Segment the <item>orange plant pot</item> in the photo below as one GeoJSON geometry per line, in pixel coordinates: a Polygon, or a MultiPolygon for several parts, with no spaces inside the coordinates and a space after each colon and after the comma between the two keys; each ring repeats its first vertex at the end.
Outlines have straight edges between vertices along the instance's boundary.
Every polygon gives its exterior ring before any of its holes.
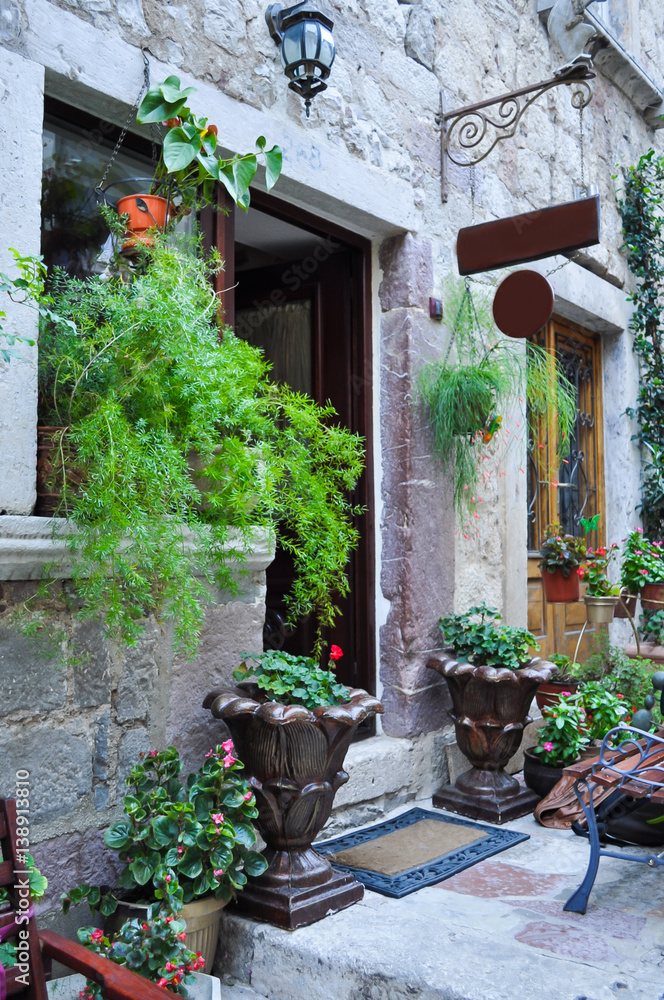
{"type": "Polygon", "coordinates": [[[545,598],[548,603],[573,603],[579,600],[580,591],[578,574],[573,570],[567,578],[563,574],[562,569],[558,568],[552,573],[545,568],[541,572],[545,598]]]}
{"type": "Polygon", "coordinates": [[[163,230],[166,224],[169,212],[169,204],[167,199],[161,196],[146,194],[140,194],[121,197],[118,201],[116,207],[119,215],[128,215],[127,228],[132,233],[141,234],[150,229],[157,228],[163,230]],[[147,206],[147,212],[138,207],[141,202],[147,206]]]}

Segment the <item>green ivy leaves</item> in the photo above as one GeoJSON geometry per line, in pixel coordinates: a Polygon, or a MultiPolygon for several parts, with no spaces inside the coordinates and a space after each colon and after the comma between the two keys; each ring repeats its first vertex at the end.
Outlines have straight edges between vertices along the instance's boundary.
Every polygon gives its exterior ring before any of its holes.
{"type": "Polygon", "coordinates": [[[482,604],[470,608],[466,614],[451,614],[440,619],[440,627],[447,644],[454,648],[457,659],[462,661],[466,660],[478,666],[482,665],[505,668],[515,670],[525,665],[531,658],[531,650],[538,650],[539,646],[534,636],[526,629],[512,626],[500,625],[502,618],[496,609],[482,604]]]}
{"type": "Polygon", "coordinates": [[[336,682],[334,672],[322,670],[311,657],[297,656],[276,650],[270,650],[258,655],[246,655],[245,661],[232,674],[237,681],[251,677],[270,700],[279,702],[286,705],[299,704],[311,710],[320,706],[343,703],[350,699],[349,688],[336,682]]]}

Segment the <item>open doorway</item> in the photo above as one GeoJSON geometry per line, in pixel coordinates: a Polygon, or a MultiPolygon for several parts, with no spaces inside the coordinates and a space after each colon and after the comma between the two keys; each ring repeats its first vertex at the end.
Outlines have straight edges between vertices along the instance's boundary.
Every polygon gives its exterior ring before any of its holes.
{"type": "MultiPolygon", "coordinates": [[[[361,542],[349,565],[350,594],[337,602],[340,610],[335,626],[325,634],[326,643],[339,645],[345,654],[336,666],[339,679],[349,685],[375,691],[373,514],[371,436],[370,242],[268,196],[252,192],[252,206],[246,214],[230,206],[227,215],[216,215],[212,222],[215,242],[226,264],[220,287],[226,320],[237,334],[263,350],[273,366],[273,376],[322,403],[330,400],[338,414],[340,423],[365,437],[368,464],[352,499],[367,510],[357,521],[361,542]]],[[[279,619],[285,620],[284,596],[292,584],[293,570],[289,554],[280,549],[267,572],[267,645],[281,644],[290,653],[308,655],[312,649],[316,622],[303,619],[279,637],[279,619]]]]}

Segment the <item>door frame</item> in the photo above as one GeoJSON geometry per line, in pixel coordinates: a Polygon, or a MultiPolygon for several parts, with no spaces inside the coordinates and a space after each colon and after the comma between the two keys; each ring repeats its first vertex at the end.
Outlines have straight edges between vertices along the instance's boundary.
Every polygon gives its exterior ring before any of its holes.
{"type": "MultiPolygon", "coordinates": [[[[375,617],[376,613],[375,515],[373,437],[373,355],[371,290],[372,284],[372,245],[370,240],[332,222],[322,219],[307,209],[285,202],[270,194],[252,188],[250,205],[275,218],[300,227],[322,238],[337,239],[351,250],[351,324],[353,332],[351,362],[352,390],[350,394],[351,429],[363,437],[366,451],[366,463],[356,491],[357,500],[366,508],[362,518],[358,554],[351,583],[351,593],[354,597],[354,613],[362,639],[358,644],[358,656],[367,660],[363,664],[358,661],[358,675],[363,678],[362,686],[372,693],[376,691],[377,674],[375,617]]],[[[218,185],[218,212],[207,208],[200,216],[206,249],[216,246],[225,263],[225,269],[215,279],[225,321],[233,327],[235,314],[235,214],[238,210],[223,187],[218,185]]]]}

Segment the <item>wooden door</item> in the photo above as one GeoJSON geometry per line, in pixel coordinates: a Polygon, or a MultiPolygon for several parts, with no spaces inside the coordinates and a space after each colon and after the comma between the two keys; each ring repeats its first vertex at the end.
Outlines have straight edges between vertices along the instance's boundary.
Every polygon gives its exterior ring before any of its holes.
{"type": "MultiPolygon", "coordinates": [[[[588,535],[587,544],[595,547],[605,543],[603,441],[601,382],[601,343],[598,338],[564,321],[554,319],[532,339],[556,357],[577,393],[577,419],[568,455],[558,470],[552,469],[549,457],[556,429],[531,422],[530,429],[532,444],[529,454],[528,483],[528,627],[539,640],[541,657],[555,653],[573,656],[586,615],[584,603],[560,605],[545,602],[538,563],[540,547],[547,524],[559,522],[565,532],[576,536],[583,535],[579,518],[589,518],[600,512],[599,530],[588,535]]],[[[596,627],[588,627],[580,647],[579,660],[588,655],[596,627]]]]}

